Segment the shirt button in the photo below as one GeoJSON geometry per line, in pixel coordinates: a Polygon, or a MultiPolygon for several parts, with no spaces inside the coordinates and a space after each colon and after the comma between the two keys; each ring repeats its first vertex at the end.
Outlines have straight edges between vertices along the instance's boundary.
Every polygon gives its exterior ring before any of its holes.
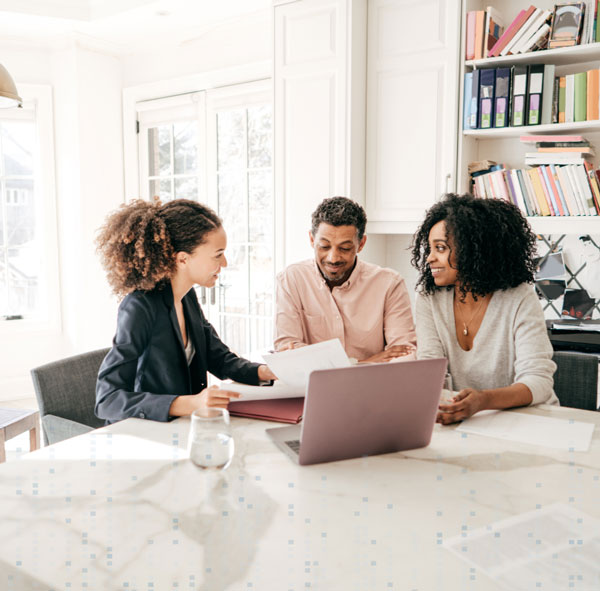
{"type": "Polygon", "coordinates": [[[146,413],[140,412],[139,414],[139,418],[140,418],[144,419],[146,415],[144,414],[146,413]]]}

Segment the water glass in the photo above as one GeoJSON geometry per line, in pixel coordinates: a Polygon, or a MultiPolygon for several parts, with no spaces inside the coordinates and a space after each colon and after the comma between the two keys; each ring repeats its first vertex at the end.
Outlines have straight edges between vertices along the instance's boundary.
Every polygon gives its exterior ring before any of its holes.
{"type": "Polygon", "coordinates": [[[219,408],[205,408],[194,411],[191,416],[191,423],[188,445],[190,460],[202,469],[225,470],[229,465],[234,455],[234,442],[231,433],[229,412],[225,409],[219,408]]]}
{"type": "Polygon", "coordinates": [[[450,373],[446,373],[445,376],[442,389],[440,400],[441,403],[451,402],[454,395],[452,377],[450,373]]]}

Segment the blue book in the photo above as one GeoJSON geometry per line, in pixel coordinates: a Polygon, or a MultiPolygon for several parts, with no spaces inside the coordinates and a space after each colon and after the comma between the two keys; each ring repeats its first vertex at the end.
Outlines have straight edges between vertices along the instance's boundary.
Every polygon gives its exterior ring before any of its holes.
{"type": "Polygon", "coordinates": [[[474,73],[470,72],[465,73],[464,82],[463,110],[463,129],[470,129],[470,107],[471,103],[472,91],[473,74],[474,73]]]}

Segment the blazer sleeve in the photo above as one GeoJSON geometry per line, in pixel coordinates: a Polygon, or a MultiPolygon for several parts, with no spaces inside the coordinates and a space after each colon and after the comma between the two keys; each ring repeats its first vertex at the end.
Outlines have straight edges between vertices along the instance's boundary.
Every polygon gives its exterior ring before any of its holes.
{"type": "Polygon", "coordinates": [[[431,296],[425,296],[418,294],[416,300],[416,324],[417,346],[417,359],[440,358],[448,358],[434,320],[431,296]]]}
{"type": "Polygon", "coordinates": [[[553,389],[553,375],[556,369],[556,364],[552,361],[553,351],[547,332],[543,312],[539,301],[532,288],[528,290],[527,294],[523,299],[517,310],[514,322],[515,364],[515,374],[514,383],[522,383],[530,389],[532,396],[532,405],[543,403],[554,404],[558,402],[553,389]]]}
{"type": "Polygon", "coordinates": [[[113,341],[113,346],[100,367],[96,388],[96,401],[95,412],[98,417],[112,422],[132,417],[144,418],[160,421],[168,421],[171,403],[179,394],[167,393],[135,392],[136,377],[141,360],[150,342],[155,313],[151,303],[142,296],[132,295],[125,298],[119,308],[116,334],[113,341]]]}
{"type": "Polygon", "coordinates": [[[259,385],[260,381],[258,377],[258,368],[261,364],[252,362],[240,357],[234,353],[222,342],[214,328],[206,319],[196,299],[196,303],[199,312],[206,345],[207,365],[208,371],[220,379],[232,379],[237,382],[254,385],[259,385]]]}

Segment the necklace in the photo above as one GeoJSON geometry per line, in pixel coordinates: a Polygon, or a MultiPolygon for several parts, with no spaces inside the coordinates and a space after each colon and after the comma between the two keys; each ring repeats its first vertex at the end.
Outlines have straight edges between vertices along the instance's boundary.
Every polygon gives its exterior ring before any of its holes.
{"type": "MultiPolygon", "coordinates": [[[[462,332],[465,337],[469,334],[468,330],[468,326],[473,320],[480,310],[483,304],[485,298],[481,298],[481,300],[475,311],[467,323],[466,321],[465,323],[464,318],[461,318],[461,321],[463,325],[463,329],[462,332]]],[[[462,311],[461,313],[461,317],[462,317],[462,311]]],[[[458,308],[458,303],[457,306],[458,308]]]]}

